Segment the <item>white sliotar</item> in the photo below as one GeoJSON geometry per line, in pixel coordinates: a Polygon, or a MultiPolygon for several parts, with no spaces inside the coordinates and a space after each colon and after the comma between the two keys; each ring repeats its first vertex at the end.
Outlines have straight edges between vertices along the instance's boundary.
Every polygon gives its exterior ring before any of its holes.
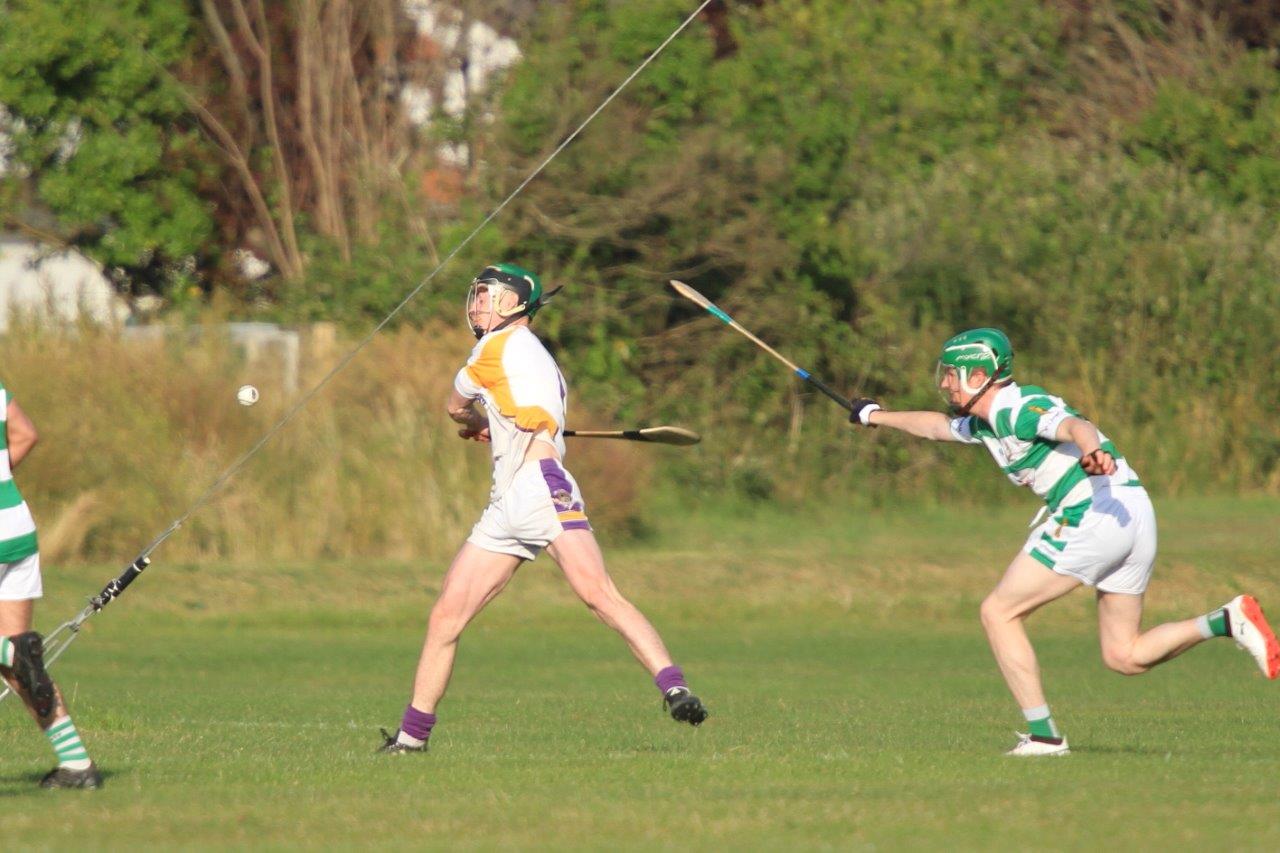
{"type": "Polygon", "coordinates": [[[259,400],[259,393],[257,388],[249,383],[240,387],[237,392],[237,401],[243,406],[252,406],[259,400]]]}

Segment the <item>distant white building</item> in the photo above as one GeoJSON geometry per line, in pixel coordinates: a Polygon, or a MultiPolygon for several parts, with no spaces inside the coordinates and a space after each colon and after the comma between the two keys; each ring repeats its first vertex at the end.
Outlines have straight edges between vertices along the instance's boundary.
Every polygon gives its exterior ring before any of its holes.
{"type": "Polygon", "coordinates": [[[29,239],[14,234],[0,234],[0,334],[6,333],[16,317],[28,317],[44,325],[68,325],[88,321],[104,325],[122,325],[131,314],[129,307],[95,263],[74,250],[45,247],[29,239]]]}
{"type": "Polygon", "coordinates": [[[4,176],[8,171],[8,166],[9,158],[12,152],[12,144],[10,136],[7,132],[10,120],[9,114],[3,104],[0,104],[0,176],[4,176]]]}
{"type": "MultiPolygon", "coordinates": [[[[514,65],[522,57],[517,43],[483,21],[470,17],[455,5],[437,0],[405,0],[403,7],[415,26],[419,41],[416,51],[420,58],[433,56],[446,61],[444,76],[433,86],[410,84],[403,86],[401,97],[410,121],[419,126],[427,126],[437,108],[454,119],[462,116],[474,97],[485,91],[493,75],[514,65]]],[[[467,164],[469,153],[465,144],[444,145],[440,153],[446,163],[460,166],[467,164]]]]}

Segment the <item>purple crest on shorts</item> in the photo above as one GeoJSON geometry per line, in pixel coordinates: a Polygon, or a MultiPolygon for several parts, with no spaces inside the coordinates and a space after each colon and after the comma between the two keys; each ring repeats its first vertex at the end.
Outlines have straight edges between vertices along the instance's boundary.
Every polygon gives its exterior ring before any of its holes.
{"type": "MultiPolygon", "coordinates": [[[[571,512],[583,512],[583,503],[573,500],[573,489],[564,471],[556,460],[548,458],[540,460],[540,467],[551,498],[558,513],[571,512]]],[[[563,529],[591,529],[589,522],[584,519],[572,519],[560,522],[563,529]]]]}
{"type": "Polygon", "coordinates": [[[540,466],[544,479],[553,498],[559,493],[572,496],[572,488],[563,470],[555,459],[546,458],[540,460],[540,466]]]}

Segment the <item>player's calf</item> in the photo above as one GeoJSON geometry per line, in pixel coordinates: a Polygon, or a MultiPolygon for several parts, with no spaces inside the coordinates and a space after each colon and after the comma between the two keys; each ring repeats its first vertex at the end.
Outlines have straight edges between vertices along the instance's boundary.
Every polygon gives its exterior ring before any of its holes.
{"type": "Polygon", "coordinates": [[[10,637],[0,638],[0,665],[10,669],[18,686],[28,699],[39,720],[59,762],[39,783],[41,788],[99,788],[103,778],[90,758],[77,729],[71,719],[60,706],[56,688],[44,667],[42,638],[33,630],[10,637]],[[51,717],[60,709],[63,714],[50,722],[51,717]]]}
{"type": "Polygon", "coordinates": [[[1139,663],[1134,659],[1131,651],[1123,652],[1110,649],[1103,649],[1103,661],[1107,668],[1121,675],[1134,676],[1142,674],[1150,670],[1150,666],[1139,663]]]}
{"type": "Polygon", "coordinates": [[[29,631],[10,637],[0,637],[0,666],[11,668],[19,685],[29,698],[38,717],[46,721],[53,713],[56,701],[56,695],[53,683],[45,669],[43,658],[43,644],[40,635],[34,631],[29,631]]]}

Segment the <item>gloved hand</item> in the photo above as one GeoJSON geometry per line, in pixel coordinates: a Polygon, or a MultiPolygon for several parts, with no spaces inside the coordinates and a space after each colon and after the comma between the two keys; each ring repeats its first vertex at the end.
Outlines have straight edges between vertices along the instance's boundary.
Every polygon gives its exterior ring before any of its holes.
{"type": "Polygon", "coordinates": [[[880,410],[882,407],[874,400],[870,398],[856,398],[851,400],[851,410],[849,418],[850,423],[875,428],[869,421],[869,418],[872,412],[880,410]]]}

